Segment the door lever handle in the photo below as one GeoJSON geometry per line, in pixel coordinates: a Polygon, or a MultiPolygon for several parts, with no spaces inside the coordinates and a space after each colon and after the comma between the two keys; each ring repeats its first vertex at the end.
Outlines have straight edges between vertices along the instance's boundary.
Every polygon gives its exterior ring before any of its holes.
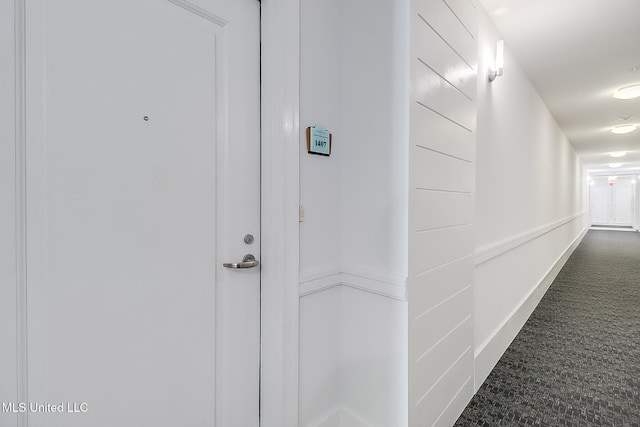
{"type": "Polygon", "coordinates": [[[260,265],[260,261],[255,259],[254,255],[248,254],[243,257],[243,261],[239,263],[223,263],[223,267],[227,268],[236,269],[242,269],[253,268],[260,265]]]}

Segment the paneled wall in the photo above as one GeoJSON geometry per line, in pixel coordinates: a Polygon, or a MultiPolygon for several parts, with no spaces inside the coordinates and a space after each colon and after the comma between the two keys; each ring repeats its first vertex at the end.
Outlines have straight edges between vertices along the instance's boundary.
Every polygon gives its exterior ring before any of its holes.
{"type": "Polygon", "coordinates": [[[411,0],[410,111],[409,275],[408,279],[409,329],[409,426],[452,425],[473,394],[473,328],[471,287],[473,263],[473,207],[476,112],[476,74],[477,54],[475,6],[468,0],[411,0]]]}

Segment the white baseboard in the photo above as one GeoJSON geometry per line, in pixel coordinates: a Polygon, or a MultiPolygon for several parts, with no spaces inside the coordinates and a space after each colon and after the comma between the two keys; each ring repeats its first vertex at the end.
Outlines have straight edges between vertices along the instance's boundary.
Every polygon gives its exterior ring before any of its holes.
{"type": "Polygon", "coordinates": [[[475,352],[475,382],[474,393],[478,390],[530,316],[570,256],[588,231],[588,225],[582,231],[565,250],[538,284],[507,317],[494,332],[475,352]]]}

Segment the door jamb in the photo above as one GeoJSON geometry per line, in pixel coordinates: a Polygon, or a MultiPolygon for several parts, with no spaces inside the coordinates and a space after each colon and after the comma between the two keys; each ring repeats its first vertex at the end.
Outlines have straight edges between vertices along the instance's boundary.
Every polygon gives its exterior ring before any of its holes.
{"type": "Polygon", "coordinates": [[[299,265],[299,224],[298,220],[299,198],[299,27],[300,0],[262,0],[261,5],[261,223],[262,228],[261,313],[261,352],[260,427],[293,427],[298,425],[299,265]]]}

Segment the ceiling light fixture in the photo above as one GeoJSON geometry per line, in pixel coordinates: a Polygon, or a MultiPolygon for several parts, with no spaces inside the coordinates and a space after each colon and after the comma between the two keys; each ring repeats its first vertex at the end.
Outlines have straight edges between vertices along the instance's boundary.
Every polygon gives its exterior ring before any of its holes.
{"type": "Polygon", "coordinates": [[[640,97],[640,84],[635,84],[637,85],[633,85],[621,88],[615,91],[612,96],[616,99],[620,99],[625,100],[640,97]]]}
{"type": "Polygon", "coordinates": [[[502,7],[493,11],[493,15],[496,16],[501,16],[507,13],[507,8],[503,7],[502,7]]]}
{"type": "Polygon", "coordinates": [[[617,168],[622,166],[622,163],[610,163],[608,166],[611,168],[617,168]]]}
{"type": "Polygon", "coordinates": [[[618,158],[626,156],[627,153],[623,151],[619,152],[613,152],[609,154],[609,156],[614,158],[618,158]]]}
{"type": "Polygon", "coordinates": [[[496,48],[496,52],[495,67],[488,70],[488,81],[493,82],[497,76],[503,76],[504,60],[504,40],[498,40],[496,48]]]}
{"type": "Polygon", "coordinates": [[[638,126],[629,124],[630,125],[621,125],[613,127],[610,131],[611,133],[618,134],[626,134],[634,131],[638,128],[636,127],[638,126]]]}

